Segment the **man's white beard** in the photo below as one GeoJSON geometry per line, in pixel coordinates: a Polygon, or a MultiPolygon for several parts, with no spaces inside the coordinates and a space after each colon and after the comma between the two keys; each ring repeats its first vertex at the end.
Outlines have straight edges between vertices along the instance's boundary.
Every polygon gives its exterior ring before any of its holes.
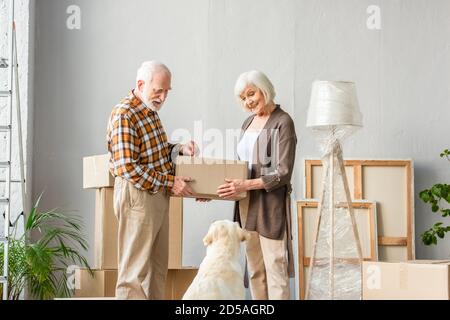
{"type": "Polygon", "coordinates": [[[142,99],[145,101],[143,101],[147,107],[151,109],[152,111],[157,112],[161,109],[162,105],[161,103],[158,107],[154,105],[153,104],[152,102],[144,98],[142,99]]]}
{"type": "Polygon", "coordinates": [[[152,101],[149,100],[145,97],[148,97],[150,95],[150,91],[146,84],[144,87],[144,90],[142,94],[142,100],[146,106],[152,110],[152,111],[157,112],[160,110],[163,104],[162,103],[158,106],[155,106],[152,101]]]}

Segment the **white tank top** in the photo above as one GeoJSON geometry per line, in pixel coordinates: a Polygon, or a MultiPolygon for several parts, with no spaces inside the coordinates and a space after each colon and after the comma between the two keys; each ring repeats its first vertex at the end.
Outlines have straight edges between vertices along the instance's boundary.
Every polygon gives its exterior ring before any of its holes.
{"type": "Polygon", "coordinates": [[[239,157],[240,160],[244,161],[248,161],[249,170],[251,170],[251,166],[253,161],[253,152],[256,141],[262,130],[259,130],[249,129],[244,132],[244,134],[239,142],[237,146],[237,153],[239,157]]]}

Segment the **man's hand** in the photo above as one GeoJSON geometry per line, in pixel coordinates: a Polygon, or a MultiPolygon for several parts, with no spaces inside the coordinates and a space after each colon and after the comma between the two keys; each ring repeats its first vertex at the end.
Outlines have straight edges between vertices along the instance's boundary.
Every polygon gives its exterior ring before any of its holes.
{"type": "Polygon", "coordinates": [[[174,184],[171,190],[172,194],[176,196],[180,196],[182,197],[189,196],[193,196],[193,192],[189,185],[186,183],[194,181],[189,177],[177,176],[175,176],[175,179],[174,184]]]}
{"type": "Polygon", "coordinates": [[[196,202],[206,203],[211,201],[211,199],[201,198],[196,198],[196,202]]]}
{"type": "Polygon", "coordinates": [[[245,182],[247,180],[235,179],[225,179],[226,183],[218,187],[217,192],[220,198],[228,199],[233,197],[243,192],[247,191],[247,188],[245,182]]]}
{"type": "Polygon", "coordinates": [[[185,156],[195,156],[199,154],[199,150],[198,145],[193,141],[191,141],[181,146],[181,154],[185,156]]]}

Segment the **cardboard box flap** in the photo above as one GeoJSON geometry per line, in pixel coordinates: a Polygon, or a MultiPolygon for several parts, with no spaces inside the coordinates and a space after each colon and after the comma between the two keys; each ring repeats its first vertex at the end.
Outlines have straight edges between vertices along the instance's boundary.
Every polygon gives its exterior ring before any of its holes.
{"type": "Polygon", "coordinates": [[[210,165],[211,164],[230,165],[239,164],[243,165],[248,163],[246,161],[234,160],[227,159],[205,158],[200,157],[182,156],[178,156],[176,159],[175,163],[178,164],[197,164],[201,165],[206,164],[210,165]]]}

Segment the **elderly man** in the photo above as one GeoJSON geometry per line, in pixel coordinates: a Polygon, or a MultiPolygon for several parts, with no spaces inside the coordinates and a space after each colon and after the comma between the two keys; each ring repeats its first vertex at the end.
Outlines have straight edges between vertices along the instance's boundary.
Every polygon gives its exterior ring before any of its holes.
{"type": "Polygon", "coordinates": [[[158,113],[164,103],[171,88],[171,73],[164,64],[153,61],[143,63],[137,73],[136,87],[113,109],[108,123],[107,140],[110,157],[110,171],[115,176],[114,193],[114,211],[119,221],[118,242],[118,277],[115,296],[120,299],[164,299],[165,284],[168,266],[168,215],[170,194],[181,196],[191,195],[192,191],[187,184],[191,178],[174,176],[173,158],[179,154],[193,156],[198,148],[193,141],[185,145],[169,144],[158,113]]]}

